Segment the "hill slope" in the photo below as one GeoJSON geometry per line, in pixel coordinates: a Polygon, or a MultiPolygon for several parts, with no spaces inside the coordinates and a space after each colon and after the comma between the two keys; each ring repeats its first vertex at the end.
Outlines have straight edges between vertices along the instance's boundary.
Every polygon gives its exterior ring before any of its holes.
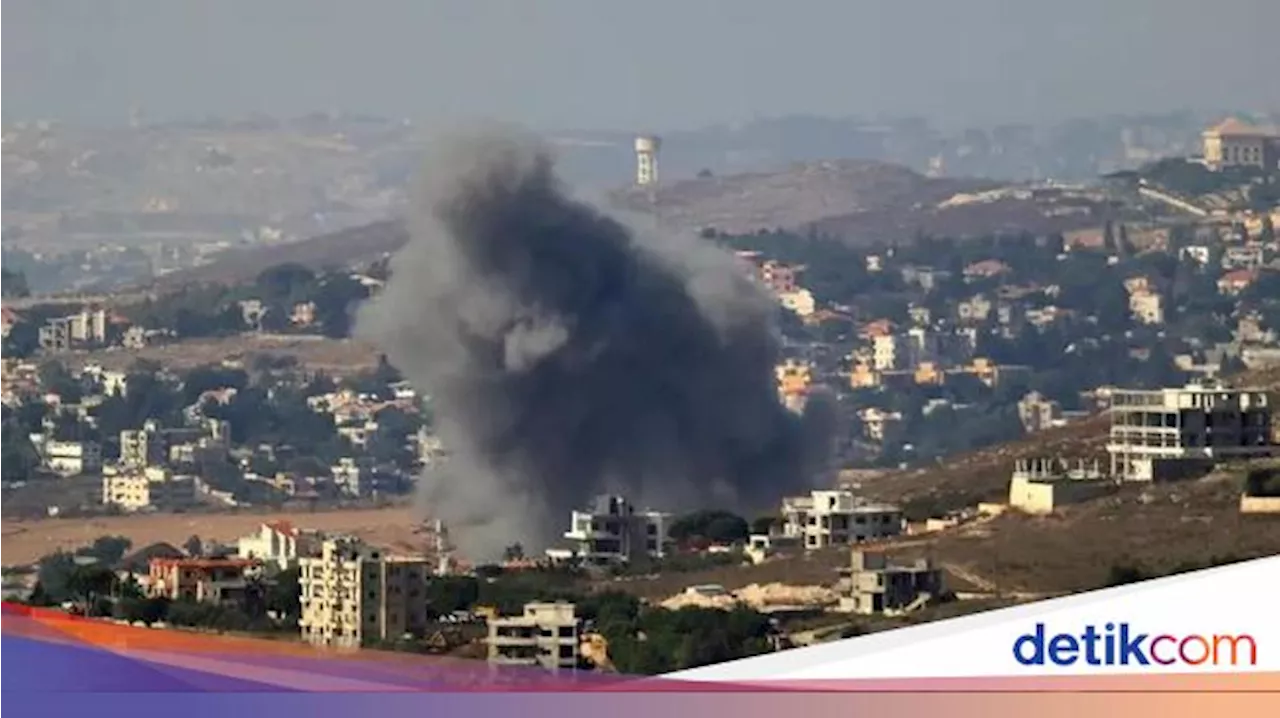
{"type": "Polygon", "coordinates": [[[407,241],[408,236],[403,224],[397,221],[383,221],[287,244],[261,246],[225,251],[210,263],[165,275],[155,279],[152,286],[161,292],[175,290],[190,284],[211,282],[234,283],[252,280],[265,268],[285,263],[295,263],[315,268],[369,264],[388,253],[396,251],[407,241]]]}

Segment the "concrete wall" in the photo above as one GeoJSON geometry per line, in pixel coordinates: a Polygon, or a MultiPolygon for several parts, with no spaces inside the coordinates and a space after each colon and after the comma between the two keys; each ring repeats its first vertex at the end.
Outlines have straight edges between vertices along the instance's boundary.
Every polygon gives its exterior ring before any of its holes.
{"type": "Polygon", "coordinates": [[[1240,505],[1240,512],[1254,514],[1280,514],[1280,497],[1267,497],[1242,495],[1240,505]]]}

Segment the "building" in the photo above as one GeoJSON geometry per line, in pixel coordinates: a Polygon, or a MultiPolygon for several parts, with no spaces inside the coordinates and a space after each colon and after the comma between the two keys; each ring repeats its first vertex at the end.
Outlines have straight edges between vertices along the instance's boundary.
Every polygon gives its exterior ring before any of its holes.
{"type": "Polygon", "coordinates": [[[1280,169],[1280,133],[1273,129],[1253,126],[1234,118],[1229,118],[1202,132],[1203,157],[1205,165],[1215,170],[1227,167],[1253,167],[1261,169],[1280,169]]]}
{"type": "Polygon", "coordinates": [[[167,598],[174,601],[183,600],[220,603],[239,600],[243,595],[258,566],[257,562],[239,559],[154,558],[150,561],[147,587],[150,596],[167,598]]]}
{"type": "Polygon", "coordinates": [[[71,322],[69,318],[53,318],[39,328],[38,333],[38,342],[41,349],[50,352],[61,352],[70,350],[72,346],[71,331],[71,322]]]}
{"type": "Polygon", "coordinates": [[[800,271],[796,268],[774,260],[767,260],[760,265],[758,271],[758,280],[774,293],[781,296],[798,291],[797,276],[800,271]]]}
{"type": "Polygon", "coordinates": [[[851,565],[843,579],[839,607],[845,612],[868,615],[875,614],[897,615],[911,612],[939,599],[945,591],[944,573],[926,558],[911,564],[890,563],[883,552],[854,549],[851,553],[851,565]]]}
{"type": "Polygon", "coordinates": [[[1031,514],[1051,514],[1060,506],[1089,500],[1107,493],[1116,485],[1102,473],[1097,464],[1087,465],[1082,461],[1071,467],[1064,462],[1045,459],[1017,460],[1011,479],[1009,493],[1009,506],[1031,514]]]}
{"type": "Polygon", "coordinates": [[[1259,458],[1275,455],[1276,447],[1272,442],[1272,410],[1267,392],[1257,389],[1230,389],[1216,382],[1149,391],[1114,390],[1111,395],[1111,425],[1107,448],[1111,458],[1112,476],[1125,480],[1149,481],[1173,478],[1198,472],[1224,460],[1259,458]]]}
{"type": "Polygon", "coordinates": [[[111,472],[104,474],[102,481],[102,501],[104,505],[116,507],[127,512],[147,510],[172,510],[193,506],[197,501],[197,491],[195,478],[187,476],[173,476],[169,470],[159,467],[148,467],[138,471],[132,470],[122,474],[111,472]]]}
{"type": "Polygon", "coordinates": [[[661,145],[660,138],[653,136],[640,136],[635,139],[635,149],[637,164],[636,185],[643,187],[654,185],[658,182],[658,156],[661,145]]]}
{"type": "Polygon", "coordinates": [[[157,422],[148,419],[141,429],[126,430],[120,431],[120,463],[124,466],[134,468],[143,468],[164,463],[167,455],[166,443],[157,422]]]}
{"type": "Polygon", "coordinates": [[[784,402],[790,397],[798,395],[803,396],[807,394],[811,386],[812,380],[812,369],[808,362],[789,358],[775,367],[775,375],[779,396],[784,402]]]}
{"type": "Polygon", "coordinates": [[[101,446],[94,441],[60,441],[52,440],[44,443],[41,454],[45,465],[49,470],[61,476],[71,476],[95,473],[102,469],[101,446]]]}
{"type": "Polygon", "coordinates": [[[1026,433],[1033,433],[1056,426],[1063,415],[1059,403],[1047,398],[1038,392],[1032,391],[1022,397],[1017,406],[1020,421],[1026,433]]]}
{"type": "Polygon", "coordinates": [[[540,666],[549,670],[571,670],[577,667],[579,658],[580,625],[574,604],[565,602],[525,604],[523,615],[491,618],[488,622],[488,660],[493,665],[540,666]]]}
{"type": "Polygon", "coordinates": [[[282,570],[290,568],[297,564],[300,558],[310,554],[314,546],[314,535],[302,531],[288,521],[276,521],[262,524],[255,533],[240,538],[237,543],[237,554],[240,558],[258,560],[282,570]]]}
{"type": "Polygon", "coordinates": [[[1237,296],[1244,292],[1258,277],[1258,271],[1250,269],[1237,269],[1225,273],[1217,282],[1219,293],[1228,296],[1237,296]]]}
{"type": "Polygon", "coordinates": [[[809,290],[801,288],[794,291],[779,293],[778,297],[782,305],[802,319],[806,319],[814,315],[817,308],[815,299],[809,290]]]}
{"type": "Polygon", "coordinates": [[[1130,312],[1135,321],[1148,325],[1156,325],[1163,324],[1165,319],[1162,296],[1156,292],[1145,290],[1140,290],[1130,294],[1129,299],[1130,312]]]}
{"type": "Polygon", "coordinates": [[[390,557],[353,539],[329,539],[321,543],[317,557],[299,557],[301,597],[300,633],[303,640],[314,645],[354,648],[371,642],[392,640],[423,631],[427,623],[426,583],[430,570],[427,559],[390,557]]]}
{"type": "Polygon", "coordinates": [[[783,498],[782,513],[784,521],[783,536],[802,538],[805,549],[811,550],[901,535],[904,521],[902,511],[895,506],[860,503],[850,490],[815,490],[808,496],[783,498]]]}
{"type": "Polygon", "coordinates": [[[596,498],[588,510],[572,512],[570,529],[563,536],[574,545],[566,549],[548,549],[547,556],[557,560],[578,560],[594,564],[625,562],[638,555],[660,558],[666,555],[670,541],[668,533],[671,520],[670,514],[653,511],[638,512],[623,496],[603,495],[596,498]]]}
{"type": "Polygon", "coordinates": [[[878,371],[890,371],[896,369],[899,361],[899,338],[892,334],[877,334],[872,339],[872,367],[878,371]]]}

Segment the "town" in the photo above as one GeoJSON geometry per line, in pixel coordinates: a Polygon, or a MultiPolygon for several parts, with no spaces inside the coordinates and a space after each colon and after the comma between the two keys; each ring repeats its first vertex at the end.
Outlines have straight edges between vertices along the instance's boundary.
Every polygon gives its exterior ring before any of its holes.
{"type": "MultiPolygon", "coordinates": [[[[1165,157],[1081,184],[1026,183],[944,196],[935,211],[1031,202],[1043,216],[1072,218],[1068,226],[846,242],[834,229],[719,226],[686,205],[688,228],[736,257],[742,273],[775,298],[784,349],[774,375],[779,403],[799,414],[818,391],[835,396],[839,423],[821,485],[805,495],[778,495],[771,510],[740,516],[727,507],[638,505],[630,495],[581,496],[556,546],[511,545],[495,562],[461,555],[450,542],[449,526],[413,499],[419,475],[451,461],[431,400],[374,349],[351,337],[351,307],[380,294],[392,271],[384,254],[345,268],[282,261],[236,281],[197,283],[139,297],[48,298],[7,290],[4,309],[3,452],[6,598],[130,623],[280,636],[319,646],[442,653],[552,669],[656,673],[1265,554],[1280,536],[1280,425],[1272,421],[1280,357],[1280,134],[1230,118],[1206,128],[1195,156],[1165,157]],[[1209,547],[1187,535],[1166,546],[1097,555],[1060,577],[1028,551],[1068,539],[1074,520],[1162,521],[1185,508],[1221,539],[1209,547]],[[989,558],[972,557],[983,541],[989,558]]],[[[657,186],[660,140],[636,140],[636,189],[657,186]]],[[[26,281],[6,271],[5,290],[26,281]]],[[[732,178],[698,177],[697,187],[732,178]]]]}

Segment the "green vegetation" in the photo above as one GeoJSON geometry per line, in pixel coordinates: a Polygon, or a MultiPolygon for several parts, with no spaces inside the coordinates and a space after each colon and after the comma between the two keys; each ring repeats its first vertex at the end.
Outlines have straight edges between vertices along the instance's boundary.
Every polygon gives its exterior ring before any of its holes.
{"type": "Polygon", "coordinates": [[[770,620],[761,613],[743,608],[730,611],[688,607],[676,611],[642,606],[635,597],[620,593],[604,593],[590,598],[579,606],[581,613],[608,642],[610,657],[620,673],[638,675],[652,675],[756,655],[769,651],[770,620]]]}
{"type": "Polygon", "coordinates": [[[694,543],[705,544],[731,544],[744,541],[749,537],[750,528],[746,520],[735,514],[721,510],[704,510],[682,516],[673,521],[669,529],[671,539],[682,545],[694,543]]]}
{"type": "Polygon", "coordinates": [[[326,336],[337,338],[348,336],[351,328],[351,309],[358,302],[369,297],[367,288],[347,273],[339,270],[316,272],[297,264],[284,264],[264,269],[253,283],[239,286],[207,285],[189,287],[170,295],[127,308],[124,312],[130,320],[148,329],[172,329],[180,338],[223,336],[238,333],[247,327],[244,314],[238,302],[259,299],[265,310],[259,327],[264,331],[280,333],[300,330],[290,322],[296,304],[310,302],[315,306],[315,327],[301,327],[302,331],[318,331],[326,336]]]}

